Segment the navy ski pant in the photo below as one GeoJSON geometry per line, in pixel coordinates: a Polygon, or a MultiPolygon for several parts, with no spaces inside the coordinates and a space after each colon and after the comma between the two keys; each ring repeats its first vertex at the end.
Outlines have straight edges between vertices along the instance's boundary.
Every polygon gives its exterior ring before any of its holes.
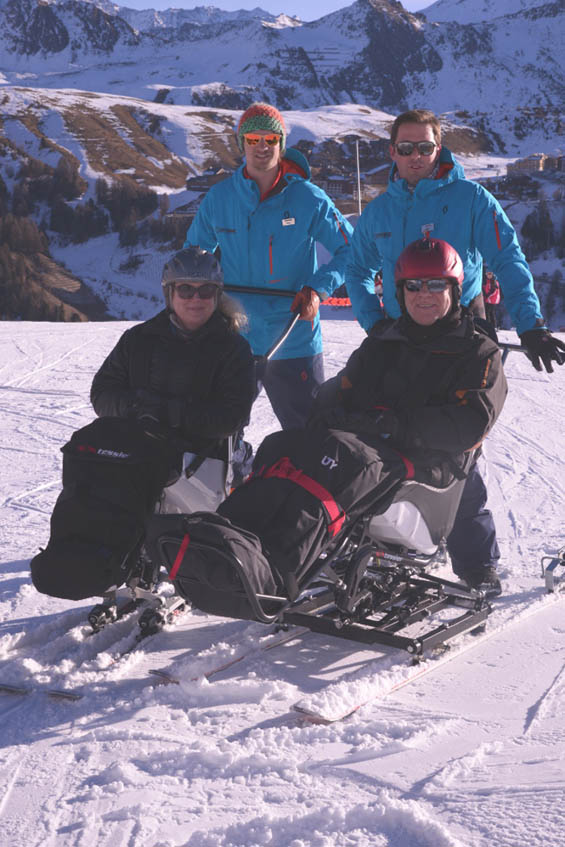
{"type": "Polygon", "coordinates": [[[447,547],[452,563],[453,572],[462,578],[477,570],[481,573],[484,566],[496,566],[501,555],[496,538],[496,531],[492,514],[486,507],[487,493],[485,485],[476,464],[470,470],[465,485],[453,528],[447,539],[447,547]]]}
{"type": "Polygon", "coordinates": [[[324,380],[323,353],[312,356],[297,358],[264,361],[258,360],[256,374],[258,395],[262,387],[264,387],[274,412],[283,430],[304,427],[311,411],[315,393],[324,380]]]}
{"type": "MultiPolygon", "coordinates": [[[[318,388],[324,381],[323,353],[314,356],[266,361],[260,358],[256,359],[256,398],[264,387],[274,412],[279,421],[281,429],[304,428],[310,414],[315,394],[318,388]]],[[[243,440],[245,431],[241,430],[236,441],[233,462],[233,483],[234,487],[241,483],[251,471],[253,452],[251,446],[243,440]]]]}

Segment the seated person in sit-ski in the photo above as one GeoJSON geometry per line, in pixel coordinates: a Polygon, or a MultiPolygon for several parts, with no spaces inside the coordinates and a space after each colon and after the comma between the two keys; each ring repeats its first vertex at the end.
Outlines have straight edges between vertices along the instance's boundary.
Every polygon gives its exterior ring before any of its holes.
{"type": "MultiPolygon", "coordinates": [[[[414,242],[404,249],[395,266],[396,295],[403,313],[399,319],[378,322],[362,345],[352,355],[341,373],[326,383],[319,393],[312,423],[321,422],[331,428],[379,434],[387,445],[396,449],[406,463],[407,477],[443,487],[460,474],[466,455],[480,444],[492,427],[502,409],[507,392],[500,352],[485,323],[475,319],[460,303],[464,269],[459,255],[447,242],[430,238],[414,242]]],[[[486,586],[496,593],[501,589],[495,569],[487,574],[481,565],[472,580],[465,576],[471,587],[486,586]]],[[[474,464],[467,473],[474,474],[474,464]]]]}
{"type": "Polygon", "coordinates": [[[91,401],[98,416],[143,419],[144,426],[154,426],[171,434],[186,451],[222,457],[221,450],[222,441],[239,430],[248,418],[254,395],[254,364],[249,344],[238,332],[246,318],[233,299],[224,294],[221,268],[214,256],[196,247],[179,251],[164,267],[162,279],[166,308],[153,318],[126,331],[95,375],[91,390],[91,401]]]}

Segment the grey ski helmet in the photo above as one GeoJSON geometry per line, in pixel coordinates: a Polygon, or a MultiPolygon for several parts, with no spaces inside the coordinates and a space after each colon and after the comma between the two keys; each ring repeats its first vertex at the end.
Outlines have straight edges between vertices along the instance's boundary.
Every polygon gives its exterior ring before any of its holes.
{"type": "Polygon", "coordinates": [[[162,283],[166,304],[170,309],[171,301],[171,287],[175,282],[198,281],[209,281],[217,283],[220,291],[223,286],[223,275],[221,267],[214,255],[197,247],[188,247],[178,252],[165,264],[162,274],[162,283]]]}

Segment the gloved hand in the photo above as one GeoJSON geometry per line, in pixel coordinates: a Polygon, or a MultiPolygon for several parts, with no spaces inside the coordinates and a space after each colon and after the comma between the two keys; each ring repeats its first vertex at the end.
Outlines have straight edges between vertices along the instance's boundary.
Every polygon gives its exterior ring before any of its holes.
{"type": "Polygon", "coordinates": [[[386,439],[390,438],[394,440],[398,438],[400,431],[400,422],[395,412],[390,409],[385,409],[375,418],[375,424],[376,430],[380,437],[386,439]]]}
{"type": "Polygon", "coordinates": [[[320,303],[320,298],[316,291],[309,286],[304,286],[301,290],[297,292],[292,302],[290,309],[293,312],[299,311],[300,316],[300,320],[313,320],[318,312],[320,303]]]}
{"type": "Polygon", "coordinates": [[[527,356],[537,371],[543,371],[542,363],[548,373],[553,373],[552,360],[561,366],[565,361],[565,344],[558,339],[554,338],[547,329],[541,327],[528,330],[520,334],[521,344],[525,351],[527,356]]]}
{"type": "Polygon", "coordinates": [[[400,430],[400,423],[395,413],[391,410],[378,411],[374,413],[370,411],[349,411],[341,406],[333,406],[333,407],[317,410],[309,420],[309,426],[321,424],[327,428],[369,435],[377,435],[384,439],[390,438],[394,439],[398,437],[400,430]]]}
{"type": "Polygon", "coordinates": [[[141,388],[142,389],[136,389],[133,410],[135,416],[139,421],[143,418],[154,421],[156,423],[167,423],[166,405],[163,397],[157,393],[149,390],[141,388]]]}

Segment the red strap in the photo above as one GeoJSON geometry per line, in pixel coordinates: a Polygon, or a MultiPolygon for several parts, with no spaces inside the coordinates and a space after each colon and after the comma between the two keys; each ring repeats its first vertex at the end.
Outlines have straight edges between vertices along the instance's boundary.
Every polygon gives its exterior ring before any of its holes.
{"type": "Polygon", "coordinates": [[[180,567],[190,540],[188,532],[186,533],[179,548],[178,552],[170,572],[169,576],[170,580],[174,580],[180,567]]]}
{"type": "Polygon", "coordinates": [[[412,461],[405,456],[397,450],[393,450],[399,457],[402,461],[406,469],[406,474],[405,479],[414,479],[415,475],[415,467],[412,461]]]}
{"type": "Polygon", "coordinates": [[[325,508],[330,520],[328,527],[331,536],[335,536],[341,529],[345,520],[345,514],[340,508],[330,492],[319,483],[294,466],[288,457],[284,457],[260,474],[265,478],[281,478],[290,480],[305,489],[319,500],[325,508]]]}

